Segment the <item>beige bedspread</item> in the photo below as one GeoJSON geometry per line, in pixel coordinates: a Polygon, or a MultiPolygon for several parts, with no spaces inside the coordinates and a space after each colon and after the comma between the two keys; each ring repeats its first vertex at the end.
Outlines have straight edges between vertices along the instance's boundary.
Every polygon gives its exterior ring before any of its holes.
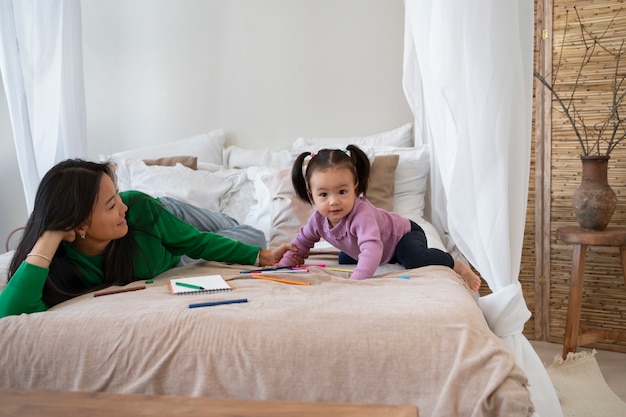
{"type": "Polygon", "coordinates": [[[47,312],[0,319],[0,387],[135,393],[303,401],[416,404],[421,416],[530,416],[531,406],[524,373],[515,365],[513,354],[489,329],[475,301],[460,278],[448,268],[434,266],[412,270],[388,272],[379,277],[359,282],[346,280],[347,274],[313,267],[309,273],[287,276],[312,283],[306,287],[253,279],[239,273],[242,267],[213,263],[200,263],[168,271],[143,290],[99,297],[88,294],[58,306],[47,312]],[[175,296],[168,293],[166,283],[170,277],[218,273],[228,280],[234,290],[229,293],[175,296]],[[247,298],[247,303],[189,309],[190,302],[247,298]],[[396,278],[408,274],[410,279],[396,278]]]}

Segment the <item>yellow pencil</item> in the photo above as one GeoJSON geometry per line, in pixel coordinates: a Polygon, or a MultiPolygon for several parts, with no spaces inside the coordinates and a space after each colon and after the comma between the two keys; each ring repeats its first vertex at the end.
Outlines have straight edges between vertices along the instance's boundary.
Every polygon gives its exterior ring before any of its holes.
{"type": "Polygon", "coordinates": [[[351,273],[354,271],[350,269],[337,268],[331,267],[327,267],[324,269],[335,271],[342,272],[346,272],[351,273]]]}
{"type": "Polygon", "coordinates": [[[266,275],[252,275],[254,278],[273,281],[278,282],[289,284],[298,285],[311,285],[310,283],[304,282],[295,281],[278,278],[265,276],[266,275]]]}

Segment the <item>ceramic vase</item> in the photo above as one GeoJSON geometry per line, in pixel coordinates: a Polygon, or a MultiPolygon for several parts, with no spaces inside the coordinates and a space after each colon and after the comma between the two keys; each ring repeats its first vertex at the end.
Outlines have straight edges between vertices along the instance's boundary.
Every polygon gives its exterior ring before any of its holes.
{"type": "Polygon", "coordinates": [[[600,156],[581,156],[582,168],[582,177],[581,184],[574,193],[572,197],[572,201],[575,215],[579,222],[580,227],[584,230],[601,231],[606,229],[616,208],[617,200],[616,195],[608,183],[607,176],[609,156],[604,155],[600,156]]]}

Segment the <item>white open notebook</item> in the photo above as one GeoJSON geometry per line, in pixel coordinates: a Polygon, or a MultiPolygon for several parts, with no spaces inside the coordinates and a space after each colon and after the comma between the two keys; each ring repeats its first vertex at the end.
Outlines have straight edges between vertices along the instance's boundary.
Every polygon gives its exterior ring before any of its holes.
{"type": "Polygon", "coordinates": [[[231,291],[232,289],[227,282],[223,279],[221,275],[208,275],[204,276],[200,276],[190,277],[171,279],[168,283],[170,293],[178,295],[185,294],[213,293],[231,291]]]}

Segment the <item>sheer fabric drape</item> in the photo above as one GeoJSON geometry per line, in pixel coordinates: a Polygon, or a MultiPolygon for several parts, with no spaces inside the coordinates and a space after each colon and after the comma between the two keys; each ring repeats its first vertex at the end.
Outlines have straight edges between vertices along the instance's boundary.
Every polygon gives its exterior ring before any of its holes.
{"type": "Polygon", "coordinates": [[[80,0],[61,0],[49,1],[27,0],[0,0],[0,69],[6,94],[19,165],[28,211],[32,211],[36,190],[40,180],[47,170],[58,161],[71,157],[84,157],[86,150],[86,124],[82,56],[81,17],[80,0]]]}
{"type": "Polygon", "coordinates": [[[432,203],[433,223],[448,236],[487,282],[492,293],[479,299],[479,304],[492,330],[514,350],[518,362],[529,378],[531,394],[538,415],[549,417],[563,415],[557,397],[545,368],[522,332],[525,323],[530,317],[518,278],[521,258],[526,213],[530,162],[532,110],[533,0],[504,1],[500,0],[405,0],[405,46],[403,82],[406,96],[415,116],[416,142],[429,142],[432,150],[432,203]]]}

